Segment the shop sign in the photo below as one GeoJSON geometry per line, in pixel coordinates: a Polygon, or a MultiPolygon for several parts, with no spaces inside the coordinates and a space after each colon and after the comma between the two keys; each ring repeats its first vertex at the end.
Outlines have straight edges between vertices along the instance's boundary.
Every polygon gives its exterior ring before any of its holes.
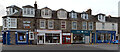
{"type": "Polygon", "coordinates": [[[32,23],[29,21],[23,21],[23,23],[32,23]]]}
{"type": "Polygon", "coordinates": [[[63,35],[70,35],[70,33],[63,33],[63,35]]]}
{"type": "Polygon", "coordinates": [[[60,39],[57,37],[53,37],[53,39],[60,39]]]}

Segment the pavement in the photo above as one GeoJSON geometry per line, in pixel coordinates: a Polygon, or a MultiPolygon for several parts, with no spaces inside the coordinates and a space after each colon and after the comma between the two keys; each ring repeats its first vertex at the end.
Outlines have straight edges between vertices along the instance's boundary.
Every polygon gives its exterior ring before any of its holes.
{"type": "Polygon", "coordinates": [[[90,44],[91,45],[87,44],[61,44],[63,45],[59,44],[61,45],[55,44],[57,45],[4,45],[2,46],[2,50],[118,50],[118,45],[116,44],[92,44],[94,45],[90,44]]]}

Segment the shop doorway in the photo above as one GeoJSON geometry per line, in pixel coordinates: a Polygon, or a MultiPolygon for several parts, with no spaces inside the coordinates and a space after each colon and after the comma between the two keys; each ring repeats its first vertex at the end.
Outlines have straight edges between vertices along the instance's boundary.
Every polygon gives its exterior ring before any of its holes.
{"type": "Polygon", "coordinates": [[[38,37],[37,42],[39,44],[43,44],[44,42],[44,36],[38,36],[37,39],[38,37]]]}
{"type": "Polygon", "coordinates": [[[92,33],[92,43],[95,43],[95,33],[92,33]]]}
{"type": "Polygon", "coordinates": [[[70,44],[71,42],[71,36],[63,36],[62,39],[62,44],[70,44]]]}

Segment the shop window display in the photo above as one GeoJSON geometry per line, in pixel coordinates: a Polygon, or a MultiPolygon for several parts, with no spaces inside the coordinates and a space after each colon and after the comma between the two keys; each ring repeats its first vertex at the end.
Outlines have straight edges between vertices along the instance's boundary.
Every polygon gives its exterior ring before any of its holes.
{"type": "Polygon", "coordinates": [[[77,34],[75,35],[73,35],[73,43],[82,43],[86,40],[84,40],[85,36],[82,34],[78,34],[80,35],[77,34]]]}
{"type": "Polygon", "coordinates": [[[22,32],[18,32],[18,42],[26,42],[26,33],[22,32]]]}
{"type": "Polygon", "coordinates": [[[60,43],[60,34],[47,33],[45,35],[46,37],[45,42],[48,43],[60,43]]]}

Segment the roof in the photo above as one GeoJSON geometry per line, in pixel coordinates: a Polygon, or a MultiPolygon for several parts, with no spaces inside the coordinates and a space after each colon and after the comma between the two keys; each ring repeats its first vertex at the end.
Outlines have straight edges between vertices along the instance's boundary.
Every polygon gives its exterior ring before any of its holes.
{"type": "Polygon", "coordinates": [[[34,7],[30,5],[25,5],[27,6],[23,6],[23,8],[34,8],[34,7]]]}

